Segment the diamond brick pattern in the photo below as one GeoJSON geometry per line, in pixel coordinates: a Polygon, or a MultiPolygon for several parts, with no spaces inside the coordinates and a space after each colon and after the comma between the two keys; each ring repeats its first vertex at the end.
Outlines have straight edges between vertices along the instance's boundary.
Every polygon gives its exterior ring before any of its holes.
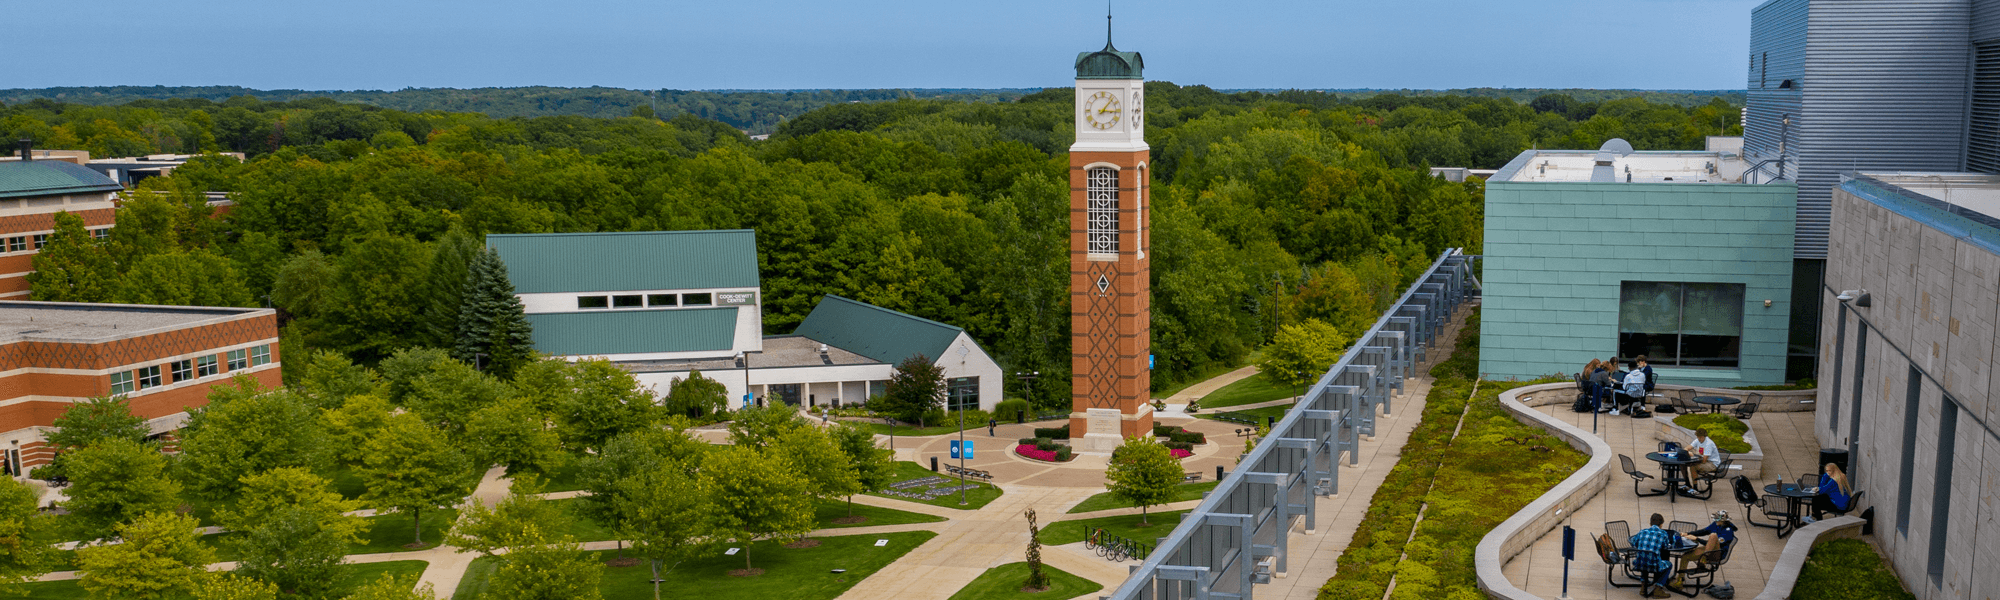
{"type": "Polygon", "coordinates": [[[31,367],[40,368],[93,370],[147,362],[166,357],[270,339],[278,338],[274,315],[258,316],[94,344],[24,341],[0,346],[0,371],[31,367]]]}
{"type": "MultiPolygon", "coordinates": [[[[27,233],[52,231],[54,227],[54,212],[30,214],[0,217],[0,234],[10,235],[27,233]]],[[[94,227],[112,224],[114,220],[115,210],[107,208],[78,211],[74,212],[89,226],[94,227]]]]}
{"type": "Polygon", "coordinates": [[[1116,369],[1117,314],[1114,301],[1115,295],[1110,284],[1113,263],[1092,263],[1088,272],[1095,281],[1096,293],[1085,294],[1085,359],[1089,368],[1086,372],[1088,379],[1086,401],[1091,408],[1117,408],[1116,395],[1116,369]]]}

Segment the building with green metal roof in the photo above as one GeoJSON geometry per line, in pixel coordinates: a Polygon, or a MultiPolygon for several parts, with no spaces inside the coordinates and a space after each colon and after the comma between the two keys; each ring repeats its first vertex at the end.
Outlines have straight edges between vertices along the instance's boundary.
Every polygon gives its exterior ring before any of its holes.
{"type": "Polygon", "coordinates": [[[68,211],[82,218],[87,229],[95,235],[105,235],[115,220],[115,195],[124,189],[113,180],[84,166],[60,160],[25,160],[0,161],[0,299],[24,300],[31,290],[24,276],[33,270],[32,259],[53,232],[55,214],[68,211]]]}
{"type": "Polygon", "coordinates": [[[1001,373],[997,364],[960,328],[833,295],[826,295],[792,335],[762,336],[761,293],[754,230],[701,231],[488,235],[487,242],[504,261],[533,330],[536,349],[555,356],[609,359],[664,396],[675,382],[697,372],[724,383],[735,407],[749,400],[828,406],[861,402],[881,392],[896,364],[920,354],[945,369],[951,405],[990,410],[1001,398],[1001,373]]]}

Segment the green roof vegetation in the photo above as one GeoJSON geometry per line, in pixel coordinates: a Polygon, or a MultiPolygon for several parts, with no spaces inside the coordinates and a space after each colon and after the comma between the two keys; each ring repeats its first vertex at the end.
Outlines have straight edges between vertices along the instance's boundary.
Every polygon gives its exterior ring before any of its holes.
{"type": "Polygon", "coordinates": [[[793,333],[885,363],[895,364],[913,355],[921,354],[935,362],[963,330],[957,327],[829,294],[824,297],[793,333]]]}
{"type": "Polygon", "coordinates": [[[534,341],[536,350],[559,356],[624,354],[726,350],[731,348],[739,310],[733,307],[699,309],[630,310],[565,313],[527,314],[527,319],[535,332],[534,341]]]}
{"type": "Polygon", "coordinates": [[[121,191],[123,187],[104,175],[85,167],[68,162],[51,160],[0,162],[0,198],[51,195],[92,192],[121,191]]]}
{"type": "Polygon", "coordinates": [[[760,286],[755,232],[750,230],[713,230],[705,231],[533,234],[488,234],[487,243],[501,255],[517,293],[706,289],[711,288],[756,288],[760,286]]]}

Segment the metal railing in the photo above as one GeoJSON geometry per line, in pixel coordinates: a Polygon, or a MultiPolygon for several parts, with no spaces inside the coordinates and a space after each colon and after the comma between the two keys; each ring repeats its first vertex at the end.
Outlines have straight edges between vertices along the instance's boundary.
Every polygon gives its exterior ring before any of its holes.
{"type": "Polygon", "coordinates": [[[1376,414],[1389,412],[1394,398],[1452,314],[1479,287],[1470,267],[1474,257],[1454,248],[1443,252],[1384,315],[1326,372],[1271,431],[1170,534],[1160,539],[1156,549],[1108,598],[1123,600],[1253,599],[1254,584],[1268,583],[1272,573],[1288,571],[1289,538],[1297,521],[1303,518],[1306,531],[1316,529],[1318,516],[1314,496],[1337,494],[1340,478],[1338,463],[1344,456],[1350,466],[1357,465],[1360,435],[1374,435],[1376,414]]]}

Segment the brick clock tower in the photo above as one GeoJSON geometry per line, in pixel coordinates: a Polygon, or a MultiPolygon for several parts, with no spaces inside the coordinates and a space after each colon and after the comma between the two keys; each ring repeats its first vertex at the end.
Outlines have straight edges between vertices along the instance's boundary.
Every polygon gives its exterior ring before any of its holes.
{"type": "Polygon", "coordinates": [[[1153,423],[1150,382],[1149,149],[1144,138],[1143,61],[1139,53],[1119,51],[1112,46],[1107,15],[1107,45],[1100,51],[1080,53],[1076,61],[1075,142],[1070,149],[1070,248],[1073,385],[1072,436],[1079,452],[1107,454],[1129,436],[1149,435],[1153,423]]]}

